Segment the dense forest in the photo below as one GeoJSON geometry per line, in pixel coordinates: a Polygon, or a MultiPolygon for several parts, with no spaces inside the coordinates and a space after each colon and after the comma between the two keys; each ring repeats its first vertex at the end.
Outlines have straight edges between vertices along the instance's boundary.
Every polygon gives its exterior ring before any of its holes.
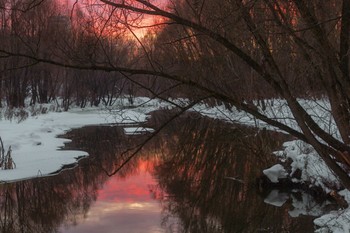
{"type": "MultiPolygon", "coordinates": [[[[107,73],[103,71],[80,70],[79,66],[94,65],[140,67],[150,68],[154,70],[170,70],[178,75],[190,77],[223,93],[232,95],[236,98],[244,100],[253,100],[280,97],[280,93],[272,88],[266,81],[259,78],[257,72],[234,54],[229,53],[225,47],[219,47],[216,41],[210,40],[204,34],[185,28],[180,24],[167,27],[163,17],[156,20],[160,21],[140,37],[137,33],[138,28],[143,27],[143,18],[138,15],[124,16],[113,14],[113,6],[95,6],[91,3],[84,3],[73,7],[54,1],[19,1],[6,0],[1,2],[0,10],[1,18],[1,43],[8,53],[4,53],[1,60],[0,93],[1,100],[11,107],[24,107],[26,99],[30,98],[30,104],[51,102],[57,98],[62,98],[67,110],[72,103],[80,106],[104,104],[111,105],[112,99],[122,93],[134,95],[155,95],[168,88],[166,95],[193,97],[193,87],[178,86],[178,82],[170,82],[149,80],[144,75],[139,84],[119,72],[107,73]],[[34,57],[62,64],[62,66],[55,66],[32,58],[34,57]],[[61,67],[69,60],[72,67],[61,67]]],[[[320,97],[326,94],[327,85],[321,80],[321,74],[309,66],[322,63],[314,60],[311,65],[305,52],[296,46],[291,32],[287,33],[285,26],[278,24],[284,23],[297,28],[303,28],[305,23],[299,19],[297,9],[287,1],[274,6],[257,0],[250,11],[253,20],[260,23],[256,27],[263,32],[264,39],[294,96],[303,98],[320,97]]],[[[264,54],[257,48],[258,44],[250,33],[241,34],[241,30],[248,30],[247,26],[240,22],[241,13],[235,11],[233,5],[228,3],[230,7],[215,2],[187,1],[177,1],[173,7],[185,18],[203,21],[203,24],[214,28],[213,32],[222,34],[238,43],[246,53],[264,66],[268,63],[264,54]]],[[[338,44],[339,18],[336,14],[341,8],[335,1],[325,4],[319,9],[320,22],[326,21],[323,26],[326,33],[330,32],[334,34],[329,42],[333,45],[338,44]],[[327,11],[333,7],[335,11],[327,11]]],[[[298,41],[313,50],[317,46],[311,33],[305,29],[298,41]]]]}
{"type": "MultiPolygon", "coordinates": [[[[64,9],[62,5],[53,1],[45,1],[37,5],[31,1],[2,1],[0,5],[1,23],[1,43],[3,47],[9,49],[14,53],[22,53],[40,56],[45,59],[53,59],[61,62],[73,58],[76,64],[90,64],[94,62],[110,62],[127,64],[131,59],[132,53],[129,49],[134,50],[135,43],[120,37],[98,36],[95,28],[89,20],[87,13],[82,12],[78,9],[74,11],[74,17],[69,15],[68,9],[64,9]]],[[[1,60],[0,91],[0,97],[3,103],[10,107],[25,107],[25,101],[29,99],[31,104],[52,102],[60,97],[66,111],[72,103],[82,107],[88,104],[96,106],[100,104],[111,105],[113,99],[123,92],[131,92],[131,86],[121,79],[121,75],[107,73],[99,71],[84,71],[44,64],[26,57],[4,55],[1,60]]]]}
{"type": "Polygon", "coordinates": [[[0,99],[10,107],[22,107],[29,98],[31,103],[45,103],[60,98],[66,110],[72,104],[80,106],[104,104],[109,105],[121,94],[150,96],[165,99],[172,97],[186,97],[191,101],[190,105],[202,101],[212,105],[224,103],[227,108],[235,107],[312,145],[331,169],[337,174],[346,187],[350,189],[350,180],[347,173],[350,163],[350,90],[349,63],[350,23],[350,2],[346,0],[282,0],[278,1],[262,0],[247,1],[243,0],[179,0],[175,1],[127,0],[117,0],[83,1],[74,3],[37,0],[16,1],[10,0],[0,0],[0,58],[0,99]],[[312,100],[323,99],[329,102],[329,109],[340,137],[327,132],[298,102],[300,98],[312,100]],[[273,98],[284,99],[289,107],[298,128],[294,128],[264,114],[265,100],[273,98]]]}

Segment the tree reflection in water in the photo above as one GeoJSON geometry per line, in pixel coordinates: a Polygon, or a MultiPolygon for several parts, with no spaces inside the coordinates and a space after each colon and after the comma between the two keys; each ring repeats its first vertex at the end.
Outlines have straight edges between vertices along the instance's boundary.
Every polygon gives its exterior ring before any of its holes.
{"type": "MultiPolygon", "coordinates": [[[[288,202],[282,209],[264,204],[263,200],[257,193],[252,184],[263,168],[275,162],[269,154],[280,146],[285,137],[275,133],[260,132],[247,128],[239,127],[214,120],[199,118],[195,115],[189,114],[176,119],[151,141],[143,147],[142,151],[115,175],[119,178],[126,179],[137,171],[142,162],[148,161],[151,165],[149,170],[159,183],[149,188],[153,197],[161,203],[163,221],[162,225],[165,232],[263,232],[267,230],[271,232],[312,232],[312,217],[291,218],[288,213],[288,202]],[[241,179],[243,183],[228,178],[230,177],[241,179]]],[[[72,138],[73,142],[67,145],[67,150],[76,148],[88,151],[91,156],[79,162],[80,167],[63,171],[59,175],[0,185],[1,198],[0,203],[1,213],[0,222],[1,232],[32,232],[41,233],[57,232],[61,225],[79,224],[87,214],[92,203],[96,200],[98,191],[109,178],[106,173],[110,173],[119,167],[127,156],[132,152],[122,154],[125,150],[141,143],[148,135],[136,136],[124,136],[122,127],[108,127],[87,127],[69,132],[65,137],[72,138]]],[[[167,115],[159,112],[153,114],[147,125],[155,127],[165,121],[167,115]]]]}
{"type": "MultiPolygon", "coordinates": [[[[0,206],[1,210],[0,227],[2,233],[21,232],[28,232],[43,233],[56,232],[60,225],[69,223],[75,224],[86,215],[92,202],[96,200],[97,195],[97,191],[106,181],[109,178],[102,168],[109,170],[113,170],[114,166],[112,162],[118,153],[122,150],[121,144],[126,141],[121,128],[108,128],[88,127],[81,130],[77,130],[66,135],[75,138],[74,142],[67,147],[72,148],[78,146],[83,149],[87,149],[91,154],[91,158],[81,160],[78,167],[74,169],[66,170],[55,176],[39,178],[1,185],[1,195],[0,206]]],[[[128,175],[120,173],[120,177],[128,175]]],[[[130,162],[130,173],[132,167],[130,162]]]]}
{"type": "Polygon", "coordinates": [[[167,135],[174,135],[172,139],[163,137],[159,138],[159,146],[165,145],[170,152],[163,156],[163,162],[156,167],[154,174],[159,181],[159,185],[152,190],[158,200],[162,203],[164,214],[164,227],[170,232],[189,232],[194,233],[212,232],[313,232],[313,225],[310,217],[291,218],[288,213],[288,204],[283,209],[266,205],[253,186],[255,179],[261,172],[262,168],[266,167],[274,162],[269,153],[278,148],[287,137],[279,134],[263,131],[259,133],[249,128],[239,127],[213,120],[194,120],[191,124],[186,118],[182,123],[174,124],[175,128],[181,125],[181,134],[171,133],[167,135]],[[242,180],[242,183],[227,177],[234,177],[242,180]]]}

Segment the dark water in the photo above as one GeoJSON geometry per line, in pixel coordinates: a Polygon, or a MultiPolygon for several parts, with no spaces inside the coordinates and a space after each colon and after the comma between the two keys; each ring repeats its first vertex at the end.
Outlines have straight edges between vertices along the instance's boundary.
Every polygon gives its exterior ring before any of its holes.
{"type": "MultiPolygon", "coordinates": [[[[54,176],[1,185],[0,190],[0,231],[5,233],[18,232],[48,233],[55,232],[69,233],[118,232],[125,233],[181,232],[200,233],[234,232],[313,232],[313,220],[327,203],[319,203],[304,193],[279,191],[275,190],[265,193],[256,188],[255,178],[260,175],[262,169],[274,164],[274,158],[269,154],[274,150],[278,149],[287,137],[276,133],[260,132],[214,120],[199,118],[195,115],[185,115],[170,123],[156,136],[144,144],[150,135],[126,136],[121,126],[86,127],[69,132],[64,137],[73,139],[72,143],[66,145],[67,149],[82,149],[88,151],[91,157],[81,160],[78,167],[66,170],[54,176]],[[120,168],[124,161],[129,157],[130,161],[120,168]]],[[[168,120],[168,114],[158,113],[152,116],[146,126],[157,127],[168,120]]]]}

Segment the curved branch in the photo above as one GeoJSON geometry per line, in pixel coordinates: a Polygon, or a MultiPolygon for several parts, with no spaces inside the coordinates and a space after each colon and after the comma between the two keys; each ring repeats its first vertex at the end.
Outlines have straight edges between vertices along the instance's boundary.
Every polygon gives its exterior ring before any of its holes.
{"type": "MultiPolygon", "coordinates": [[[[295,117],[299,118],[299,122],[308,124],[305,129],[310,128],[314,133],[336,149],[342,151],[350,151],[350,147],[349,147],[332,136],[319,127],[296,100],[291,93],[276,64],[275,65],[268,49],[258,37],[258,42],[264,47],[264,55],[266,55],[270,62],[274,71],[276,71],[276,78],[266,70],[264,66],[260,64],[236,45],[223,36],[201,25],[159,8],[149,2],[142,0],[135,0],[148,8],[148,9],[127,5],[124,3],[117,3],[106,0],[100,0],[104,3],[119,8],[134,11],[134,12],[152,15],[162,16],[182,25],[192,28],[207,35],[214,40],[235,54],[254,70],[278,92],[283,95],[291,106],[292,111],[295,117]]],[[[244,8],[244,6],[237,0],[237,3],[244,8]]],[[[311,133],[310,136],[314,137],[311,133]]]]}

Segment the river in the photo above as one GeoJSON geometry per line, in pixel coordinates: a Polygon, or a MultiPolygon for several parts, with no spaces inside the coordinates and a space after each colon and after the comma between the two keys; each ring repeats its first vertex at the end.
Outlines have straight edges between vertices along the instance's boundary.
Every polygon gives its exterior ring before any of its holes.
{"type": "MultiPolygon", "coordinates": [[[[277,161],[270,153],[281,148],[282,143],[290,137],[279,133],[257,130],[220,121],[201,117],[196,114],[185,114],[168,124],[157,134],[150,139],[150,133],[138,135],[126,135],[124,125],[91,126],[71,131],[61,137],[73,139],[63,149],[77,149],[87,151],[91,156],[80,160],[78,166],[66,166],[64,170],[50,176],[0,185],[0,206],[1,210],[0,229],[2,233],[22,232],[49,233],[53,232],[70,233],[109,233],[113,232],[128,233],[187,232],[192,233],[251,232],[314,232],[313,220],[333,204],[326,201],[316,200],[309,194],[296,190],[262,190],[258,188],[255,181],[263,169],[272,165],[277,161]]],[[[156,128],[168,119],[170,113],[162,111],[152,114],[145,126],[156,128]]]]}

